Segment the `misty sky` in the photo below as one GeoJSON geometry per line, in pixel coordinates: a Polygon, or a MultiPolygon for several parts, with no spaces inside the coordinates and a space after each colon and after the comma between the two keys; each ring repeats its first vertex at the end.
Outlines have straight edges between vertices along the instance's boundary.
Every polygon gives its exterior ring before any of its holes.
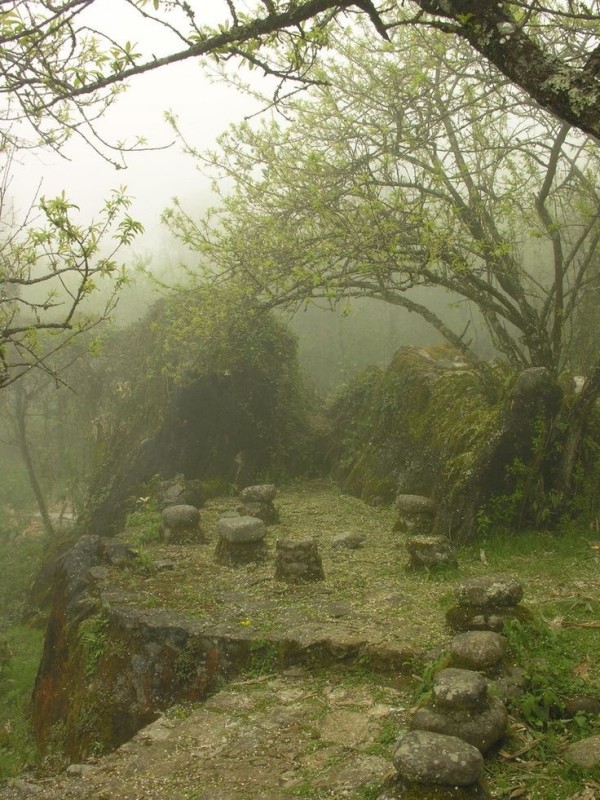
{"type": "MultiPolygon", "coordinates": [[[[64,190],[86,215],[92,216],[112,189],[124,185],[136,199],[132,215],[144,222],[147,233],[133,248],[146,254],[156,251],[168,235],[160,229],[160,214],[176,194],[193,210],[210,204],[209,182],[196,168],[192,159],[182,153],[178,143],[167,149],[127,155],[127,170],[118,170],[104,161],[88,146],[80,140],[74,140],[63,150],[65,158],[51,152],[38,150],[20,154],[13,170],[12,193],[21,210],[30,203],[41,181],[40,195],[53,196],[64,190]]],[[[109,141],[132,140],[138,135],[144,135],[151,144],[159,147],[173,141],[174,135],[164,119],[164,111],[171,110],[178,116],[182,130],[191,144],[202,150],[212,147],[217,137],[230,124],[259,109],[257,101],[210,77],[198,60],[190,60],[132,79],[128,89],[102,121],[102,133],[109,141]]],[[[140,29],[138,19],[132,32],[132,21],[120,16],[117,27],[119,39],[148,43],[156,55],[172,44],[140,29]]],[[[109,19],[113,0],[102,0],[102,19],[109,19]]],[[[220,6],[216,0],[212,4],[213,13],[220,6]]]]}

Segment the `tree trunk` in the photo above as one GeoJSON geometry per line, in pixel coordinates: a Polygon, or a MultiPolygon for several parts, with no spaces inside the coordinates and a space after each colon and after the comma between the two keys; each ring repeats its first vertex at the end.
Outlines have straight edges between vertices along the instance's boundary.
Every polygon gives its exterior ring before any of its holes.
{"type": "Polygon", "coordinates": [[[25,465],[31,487],[33,491],[45,531],[49,535],[54,535],[54,530],[42,489],[38,480],[30,448],[27,439],[27,424],[26,420],[27,406],[27,397],[20,383],[18,383],[16,389],[15,410],[16,428],[18,445],[25,465]]]}
{"type": "Polygon", "coordinates": [[[562,504],[566,503],[570,498],[573,488],[573,474],[577,464],[586,430],[590,413],[600,394],[600,361],[595,366],[590,376],[586,381],[581,392],[573,406],[569,415],[565,438],[563,445],[561,464],[556,485],[562,504]]]}

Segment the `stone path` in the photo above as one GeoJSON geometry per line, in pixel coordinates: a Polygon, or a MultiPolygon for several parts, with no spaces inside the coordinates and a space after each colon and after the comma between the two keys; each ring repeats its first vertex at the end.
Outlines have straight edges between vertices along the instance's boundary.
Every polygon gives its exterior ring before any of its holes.
{"type": "Polygon", "coordinates": [[[297,797],[357,800],[373,796],[374,788],[392,773],[391,748],[407,717],[410,694],[406,689],[382,686],[357,673],[340,673],[336,676],[312,677],[302,668],[293,668],[278,676],[257,677],[233,683],[190,711],[177,707],[142,730],[134,738],[113,753],[93,763],[72,766],[61,776],[30,782],[23,776],[0,791],[0,796],[6,800],[37,797],[43,800],[263,800],[284,800],[297,797]]]}

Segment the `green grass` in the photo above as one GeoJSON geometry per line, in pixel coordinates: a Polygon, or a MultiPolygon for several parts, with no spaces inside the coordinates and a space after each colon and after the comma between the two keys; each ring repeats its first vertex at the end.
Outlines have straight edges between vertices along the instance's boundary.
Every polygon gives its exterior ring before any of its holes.
{"type": "Polygon", "coordinates": [[[17,774],[28,764],[37,760],[37,753],[30,727],[28,713],[28,706],[43,643],[43,632],[22,626],[15,626],[3,632],[3,637],[8,641],[13,657],[0,676],[0,781],[17,774]]]}
{"type": "Polygon", "coordinates": [[[0,570],[2,577],[0,584],[0,636],[3,629],[18,622],[21,616],[24,598],[34,576],[41,562],[45,544],[45,540],[39,536],[21,536],[13,538],[0,538],[0,570]]]}
{"type": "Polygon", "coordinates": [[[22,626],[19,622],[22,612],[24,598],[41,560],[44,547],[43,538],[36,536],[22,536],[10,540],[0,540],[0,568],[2,576],[0,583],[0,637],[8,643],[12,657],[0,674],[0,781],[12,776],[37,759],[37,752],[30,728],[28,712],[28,706],[41,654],[44,633],[40,630],[22,626]]]}

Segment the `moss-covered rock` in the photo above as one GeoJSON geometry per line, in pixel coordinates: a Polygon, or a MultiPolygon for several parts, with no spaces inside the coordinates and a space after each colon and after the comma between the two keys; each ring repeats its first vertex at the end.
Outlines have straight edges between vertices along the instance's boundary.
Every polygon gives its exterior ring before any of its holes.
{"type": "Polygon", "coordinates": [[[456,544],[466,541],[479,529],[496,525],[520,527],[525,523],[539,524],[553,499],[552,487],[559,460],[558,418],[561,410],[562,391],[548,368],[534,367],[513,376],[506,368],[466,364],[458,353],[445,346],[431,348],[401,348],[386,371],[370,371],[362,375],[336,399],[331,408],[332,428],[331,449],[335,473],[346,489],[368,501],[391,500],[396,493],[428,495],[438,502],[433,531],[450,537],[456,544]]]}
{"type": "Polygon", "coordinates": [[[347,490],[369,501],[377,497],[390,501],[399,493],[431,495],[443,477],[447,482],[466,470],[474,459],[478,444],[488,438],[498,416],[497,395],[475,370],[463,361],[457,352],[444,345],[430,348],[405,347],[398,350],[386,371],[369,369],[335,399],[330,411],[333,429],[330,451],[334,462],[334,472],[347,490]]]}

